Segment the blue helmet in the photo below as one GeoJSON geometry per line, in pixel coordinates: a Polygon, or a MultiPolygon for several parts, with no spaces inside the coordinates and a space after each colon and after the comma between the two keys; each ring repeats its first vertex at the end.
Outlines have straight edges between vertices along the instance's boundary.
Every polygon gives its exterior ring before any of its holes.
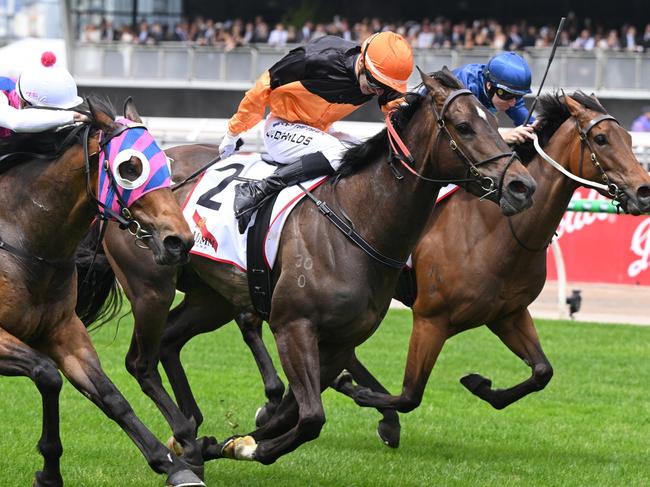
{"type": "Polygon", "coordinates": [[[531,92],[530,86],[532,77],[530,67],[524,58],[514,52],[503,52],[491,58],[485,67],[483,72],[486,77],[496,88],[500,88],[516,95],[523,95],[531,92]]]}

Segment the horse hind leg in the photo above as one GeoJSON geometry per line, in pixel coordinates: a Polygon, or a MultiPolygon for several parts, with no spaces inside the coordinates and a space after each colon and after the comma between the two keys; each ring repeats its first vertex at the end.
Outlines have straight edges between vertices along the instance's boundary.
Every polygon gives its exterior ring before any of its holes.
{"type": "Polygon", "coordinates": [[[469,391],[490,404],[499,411],[529,394],[543,389],[552,378],[553,370],[543,351],[531,316],[527,308],[519,312],[488,324],[492,332],[496,334],[511,351],[523,359],[525,363],[531,367],[532,373],[528,379],[512,387],[505,389],[493,389],[491,380],[478,374],[470,374],[461,378],[461,382],[469,391]]]}
{"type": "Polygon", "coordinates": [[[55,364],[50,358],[35,350],[0,328],[0,375],[9,376],[27,376],[35,383],[42,397],[42,410],[43,414],[42,433],[38,443],[38,449],[44,459],[44,465],[42,470],[36,473],[34,486],[41,487],[56,487],[63,486],[63,481],[60,470],[60,460],[63,450],[60,437],[59,426],[59,397],[62,386],[62,380],[55,364]]]}
{"type": "Polygon", "coordinates": [[[240,329],[243,338],[252,353],[257,365],[264,384],[265,395],[267,399],[267,403],[258,410],[255,418],[257,427],[259,427],[267,423],[277,409],[282,399],[285,389],[284,385],[278,376],[277,372],[267,349],[262,339],[262,319],[254,313],[247,312],[239,315],[235,319],[240,329]]]}

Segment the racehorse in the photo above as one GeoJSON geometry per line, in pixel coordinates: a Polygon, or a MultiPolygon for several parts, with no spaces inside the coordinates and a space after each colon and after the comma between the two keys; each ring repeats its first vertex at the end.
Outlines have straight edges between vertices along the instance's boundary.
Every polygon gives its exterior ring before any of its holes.
{"type": "MultiPolygon", "coordinates": [[[[346,373],[335,381],[335,388],[351,396],[357,404],[408,412],[419,406],[431,371],[446,340],[459,333],[484,324],[515,354],[531,368],[531,377],[507,389],[493,389],[491,380],[478,374],[465,375],[460,381],[468,390],[497,409],[502,409],[530,393],[543,389],[552,378],[553,369],[544,353],[528,307],[541,292],[546,278],[547,248],[576,188],[581,185],[596,186],[600,193],[614,199],[627,212],[636,215],[650,210],[650,177],[633,155],[630,135],[594,98],[578,92],[570,96],[546,95],[540,99],[539,139],[546,153],[574,177],[567,177],[534,152],[526,157],[523,146],[516,149],[527,160],[533,160],[526,166],[538,184],[534,206],[521,215],[504,217],[487,205],[480,205],[460,191],[436,205],[413,255],[417,294],[413,307],[413,324],[401,395],[389,396],[356,358],[347,366],[354,379],[369,387],[355,386],[346,373]]],[[[380,435],[390,446],[398,446],[399,426],[392,416],[380,423],[380,435]]]]}
{"type": "Polygon", "coordinates": [[[170,265],[185,262],[193,242],[193,236],[169,189],[169,172],[165,155],[142,125],[132,103],[127,104],[127,115],[131,120],[114,120],[104,102],[88,100],[92,122],[38,134],[15,134],[0,143],[0,153],[4,153],[0,166],[0,266],[2,270],[0,316],[0,374],[7,376],[27,376],[34,382],[42,397],[43,423],[38,449],[44,459],[43,469],[35,474],[34,486],[63,486],[60,464],[62,446],[59,431],[59,395],[63,383],[58,368],[79,391],[92,401],[127,433],[142,452],[154,471],[167,474],[168,485],[204,485],[186,464],[172,455],[137,418],[127,401],[104,373],[86,329],[75,313],[77,282],[74,251],[98,212],[118,219],[136,239],[137,243],[150,249],[156,262],[170,265]],[[113,209],[113,200],[102,196],[115,194],[119,203],[113,209]]]}
{"type": "MultiPolygon", "coordinates": [[[[252,434],[218,443],[214,438],[206,438],[197,446],[194,439],[200,416],[178,358],[182,346],[194,335],[215,329],[235,318],[240,322],[260,320],[253,312],[245,274],[237,268],[194,255],[177,276],[147,263],[110,228],[104,246],[116,275],[132,303],[135,320],[134,337],[127,358],[127,366],[166,417],[188,460],[195,464],[198,453],[207,459],[224,457],[250,459],[267,465],[318,435],[325,420],[320,394],[350,360],[354,349],[372,334],[386,313],[399,275],[399,268],[386,265],[387,255],[394,262],[405,260],[413,248],[431,210],[443,179],[465,180],[464,187],[473,194],[498,203],[505,214],[512,214],[531,206],[535,183],[496,131],[496,120],[481,108],[478,102],[446,69],[429,76],[421,74],[427,94],[413,97],[390,118],[398,135],[389,136],[386,130],[347,152],[337,177],[313,191],[315,198],[345,213],[359,234],[375,248],[375,258],[354,245],[309,203],[299,205],[287,219],[272,277],[275,285],[269,322],[290,387],[272,418],[252,434]],[[161,334],[166,325],[160,355],[186,418],[166,395],[156,371],[157,356],[152,353],[155,334],[161,334]],[[166,320],[175,285],[186,293],[184,302],[166,320]],[[396,150],[402,165],[396,165],[389,152],[390,143],[396,150]],[[138,291],[150,285],[146,307],[138,291]],[[148,335],[148,348],[143,348],[141,334],[148,335]],[[153,288],[158,296],[151,298],[153,288]]],[[[181,178],[196,168],[196,160],[214,156],[215,147],[186,147],[168,151],[181,178]]],[[[178,192],[180,202],[188,192],[178,192]]]]}

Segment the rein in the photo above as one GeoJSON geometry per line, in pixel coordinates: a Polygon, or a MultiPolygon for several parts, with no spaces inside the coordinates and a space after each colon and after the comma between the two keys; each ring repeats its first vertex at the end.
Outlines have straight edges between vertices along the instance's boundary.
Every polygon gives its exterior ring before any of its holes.
{"type": "Polygon", "coordinates": [[[389,164],[396,178],[401,180],[403,177],[392,163],[392,159],[397,159],[405,169],[417,177],[425,181],[443,185],[473,182],[477,182],[486,193],[481,199],[497,191],[500,199],[506,172],[515,159],[520,159],[515,151],[509,152],[504,152],[480,161],[476,161],[465,153],[456,141],[446,125],[445,119],[446,113],[451,103],[459,97],[473,94],[469,89],[459,89],[450,93],[445,100],[441,112],[436,111],[435,102],[432,107],[439,130],[436,136],[436,145],[441,132],[449,138],[449,146],[468,167],[468,177],[464,179],[458,179],[440,180],[426,177],[416,171],[413,166],[415,161],[410,151],[397,132],[392,123],[390,112],[385,119],[389,143],[389,164]],[[492,178],[481,176],[478,166],[495,161],[508,156],[508,162],[501,176],[497,188],[492,178]]]}

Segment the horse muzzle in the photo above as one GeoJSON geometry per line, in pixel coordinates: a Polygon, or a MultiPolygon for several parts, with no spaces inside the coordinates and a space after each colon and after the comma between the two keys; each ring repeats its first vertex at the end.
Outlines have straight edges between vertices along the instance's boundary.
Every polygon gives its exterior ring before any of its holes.
{"type": "Polygon", "coordinates": [[[533,195],[536,189],[537,185],[531,176],[523,175],[518,175],[511,177],[506,177],[501,192],[499,203],[502,213],[506,216],[511,216],[521,212],[531,207],[533,203],[533,195]]]}

